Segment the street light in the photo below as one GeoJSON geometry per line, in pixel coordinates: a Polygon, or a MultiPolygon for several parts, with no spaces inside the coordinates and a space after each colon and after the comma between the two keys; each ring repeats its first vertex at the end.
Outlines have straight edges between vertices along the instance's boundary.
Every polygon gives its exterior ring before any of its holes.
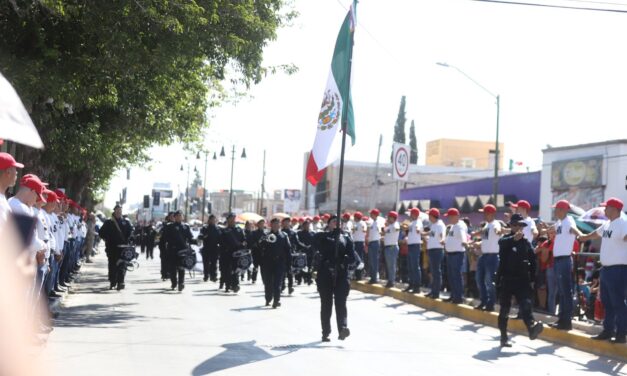
{"type": "MultiPolygon", "coordinates": [[[[189,201],[188,203],[189,197],[189,183],[190,167],[190,163],[187,157],[185,157],[185,159],[187,163],[187,181],[185,193],[185,208],[184,219],[186,223],[188,219],[188,213],[189,201]]],[[[184,171],[184,166],[182,165],[181,164],[180,171],[184,171]]],[[[197,169],[195,165],[194,168],[194,172],[197,172],[197,169]]]]}
{"type": "MultiPolygon", "coordinates": [[[[201,216],[201,221],[204,225],[205,212],[206,202],[206,186],[207,168],[207,164],[209,151],[202,151],[205,155],[205,165],[204,169],[203,186],[203,192],[201,216]]],[[[200,159],[200,150],[197,154],[196,159],[200,159]]],[[[216,159],[215,152],[213,157],[214,161],[216,159]]]]}
{"type": "MultiPolygon", "coordinates": [[[[229,198],[228,213],[231,213],[232,209],[233,195],[233,177],[234,171],[235,149],[235,145],[233,145],[231,154],[232,154],[231,158],[232,162],[231,169],[230,186],[229,193],[229,198]]],[[[224,157],[225,155],[225,150],[223,145],[220,153],[220,157],[224,157]]],[[[241,156],[241,158],[247,158],[245,149],[244,147],[241,156]]]]}
{"type": "Polygon", "coordinates": [[[483,90],[496,99],[496,138],[495,149],[494,176],[493,187],[494,205],[498,207],[498,200],[497,202],[498,192],[498,181],[499,177],[498,173],[499,163],[499,128],[500,106],[500,97],[498,94],[494,94],[463,71],[456,66],[450,65],[444,62],[437,62],[436,64],[443,67],[448,68],[452,68],[456,70],[483,90]]]}

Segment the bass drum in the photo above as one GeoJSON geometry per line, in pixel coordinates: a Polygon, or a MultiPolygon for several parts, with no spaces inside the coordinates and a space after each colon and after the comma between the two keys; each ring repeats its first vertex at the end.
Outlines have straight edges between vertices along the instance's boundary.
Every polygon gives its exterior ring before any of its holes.
{"type": "Polygon", "coordinates": [[[233,252],[233,259],[236,273],[240,274],[244,274],[251,266],[253,261],[251,249],[244,249],[233,252]]]}
{"type": "Polygon", "coordinates": [[[295,273],[304,272],[302,271],[307,272],[308,267],[307,266],[307,257],[306,253],[302,252],[292,253],[292,272],[295,273]]]}

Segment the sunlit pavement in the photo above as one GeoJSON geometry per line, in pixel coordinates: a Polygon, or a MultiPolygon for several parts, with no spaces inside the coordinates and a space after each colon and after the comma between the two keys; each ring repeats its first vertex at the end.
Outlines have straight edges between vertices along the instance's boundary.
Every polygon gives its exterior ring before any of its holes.
{"type": "Polygon", "coordinates": [[[314,286],[298,286],[293,296],[284,296],[279,309],[264,307],[263,288],[259,280],[255,286],[245,281],[238,295],[218,291],[215,283],[203,282],[200,273],[188,280],[182,293],[169,291],[170,283],[160,281],[159,258],[145,262],[140,255],[140,269],[127,274],[127,288],[120,292],[108,290],[105,255],[99,254],[95,263],[83,266],[81,280],[69,296],[50,336],[44,358],[50,361],[51,375],[235,375],[458,375],[522,375],[627,374],[624,363],[538,340],[533,341],[521,336],[513,337],[514,347],[502,350],[498,346],[498,333],[496,329],[441,315],[389,298],[352,291],[348,302],[350,337],[344,341],[338,340],[333,317],[332,342],[320,343],[319,299],[314,286]]]}

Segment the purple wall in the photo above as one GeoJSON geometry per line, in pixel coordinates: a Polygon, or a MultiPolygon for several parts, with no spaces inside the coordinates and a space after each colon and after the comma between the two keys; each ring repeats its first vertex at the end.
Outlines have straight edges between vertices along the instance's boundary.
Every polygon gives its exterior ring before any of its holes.
{"type": "MultiPolygon", "coordinates": [[[[400,190],[400,200],[439,200],[441,208],[447,208],[455,206],[455,196],[466,196],[489,195],[493,195],[493,177],[473,180],[421,187],[400,190]]],[[[536,172],[499,176],[499,193],[505,195],[505,200],[515,197],[515,199],[524,199],[530,202],[534,209],[539,205],[540,187],[540,181],[541,171],[536,172]]]]}

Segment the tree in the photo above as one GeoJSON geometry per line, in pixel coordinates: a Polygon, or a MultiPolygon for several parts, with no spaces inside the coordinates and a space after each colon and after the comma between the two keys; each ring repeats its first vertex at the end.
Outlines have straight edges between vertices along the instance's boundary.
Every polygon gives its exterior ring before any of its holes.
{"type": "Polygon", "coordinates": [[[411,122],[409,137],[409,143],[411,151],[410,152],[410,164],[417,164],[418,162],[418,156],[417,141],[415,131],[415,123],[413,119],[411,122]]]}
{"type": "MultiPolygon", "coordinates": [[[[400,104],[399,112],[397,118],[394,129],[394,133],[393,142],[403,143],[404,144],[406,140],[405,132],[406,114],[405,108],[406,102],[406,97],[402,96],[400,104]]],[[[391,154],[391,162],[393,163],[394,159],[393,158],[393,151],[391,154]]]]}
{"type": "Polygon", "coordinates": [[[104,189],[115,170],[150,159],[144,152],[152,145],[165,145],[177,142],[192,143],[198,140],[207,124],[207,110],[229,98],[220,83],[226,79],[247,87],[258,82],[274,68],[262,67],[262,51],[267,42],[275,38],[277,29],[295,15],[283,12],[284,0],[231,1],[227,0],[158,0],[110,1],[86,0],[12,0],[0,3],[0,70],[18,91],[40,133],[46,147],[44,152],[22,147],[18,152],[30,171],[36,173],[55,186],[62,186],[77,200],[87,204],[104,189]]]}

